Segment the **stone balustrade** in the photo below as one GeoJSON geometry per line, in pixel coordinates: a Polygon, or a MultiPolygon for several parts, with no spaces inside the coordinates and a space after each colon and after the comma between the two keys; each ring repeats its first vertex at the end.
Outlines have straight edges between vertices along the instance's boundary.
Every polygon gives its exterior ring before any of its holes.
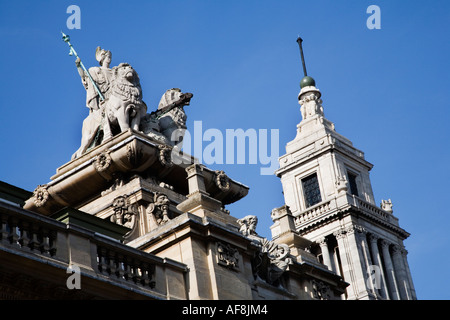
{"type": "Polygon", "coordinates": [[[294,219],[296,227],[301,227],[311,223],[322,217],[327,216],[333,211],[337,211],[337,209],[342,209],[347,206],[351,206],[356,208],[367,214],[377,218],[394,225],[398,227],[398,219],[390,213],[380,208],[353,195],[351,195],[347,194],[330,199],[330,200],[321,202],[299,213],[294,219]]]}
{"type": "MultiPolygon", "coordinates": [[[[186,266],[173,260],[161,258],[126,245],[116,240],[78,226],[64,223],[23,209],[0,201],[0,251],[14,254],[29,259],[30,263],[50,264],[61,269],[66,269],[73,265],[80,266],[81,274],[105,283],[114,284],[120,286],[133,286],[135,291],[156,298],[186,298],[185,281],[186,266]],[[171,283],[177,283],[176,289],[171,283]]],[[[65,282],[60,285],[65,286],[65,282]]]]}
{"type": "Polygon", "coordinates": [[[331,209],[332,205],[331,201],[326,201],[318,204],[302,212],[297,216],[294,219],[296,226],[304,224],[310,222],[310,221],[328,213],[331,209]]]}

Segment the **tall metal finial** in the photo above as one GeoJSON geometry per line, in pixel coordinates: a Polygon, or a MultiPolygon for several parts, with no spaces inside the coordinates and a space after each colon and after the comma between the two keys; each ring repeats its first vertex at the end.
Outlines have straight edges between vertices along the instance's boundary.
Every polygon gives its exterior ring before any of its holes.
{"type": "Polygon", "coordinates": [[[299,46],[300,50],[301,57],[303,68],[304,75],[305,77],[307,76],[307,72],[306,69],[304,56],[302,46],[302,41],[303,41],[301,37],[300,36],[297,38],[297,42],[299,46]]]}

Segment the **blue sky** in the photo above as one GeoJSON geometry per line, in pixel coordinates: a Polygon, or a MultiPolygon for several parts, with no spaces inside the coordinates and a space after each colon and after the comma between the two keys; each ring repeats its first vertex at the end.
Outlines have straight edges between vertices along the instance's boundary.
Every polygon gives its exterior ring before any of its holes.
{"type": "MultiPolygon", "coordinates": [[[[61,39],[60,30],[67,32],[86,67],[97,65],[94,54],[97,45],[112,50],[112,66],[128,61],[139,73],[145,101],[150,111],[155,109],[164,90],[176,87],[195,94],[188,109],[188,127],[201,120],[204,129],[279,129],[279,155],[285,154],[285,144],[293,139],[301,116],[297,99],[302,74],[300,57],[296,37],[302,35],[308,72],[321,90],[325,116],[336,125],[336,131],[352,140],[355,146],[365,152],[366,159],[375,165],[370,175],[376,201],[391,198],[401,226],[412,234],[405,242],[418,299],[448,299],[450,220],[448,205],[450,173],[447,166],[450,162],[448,123],[450,119],[449,70],[450,45],[449,41],[450,1],[300,1],[233,0],[221,1],[8,1],[0,0],[0,58],[3,74],[0,90],[0,180],[31,191],[38,185],[49,182],[57,167],[67,163],[80,144],[82,120],[89,114],[85,104],[85,93],[67,46],[61,39]],[[368,30],[366,8],[373,3],[381,8],[381,30],[368,30]],[[68,30],[66,9],[73,3],[81,8],[81,30],[68,30]]],[[[224,170],[229,176],[251,187],[249,196],[227,208],[238,218],[252,213],[259,216],[258,234],[270,238],[271,210],[284,204],[280,180],[274,176],[260,176],[260,165],[210,165],[211,168],[224,170]]]]}

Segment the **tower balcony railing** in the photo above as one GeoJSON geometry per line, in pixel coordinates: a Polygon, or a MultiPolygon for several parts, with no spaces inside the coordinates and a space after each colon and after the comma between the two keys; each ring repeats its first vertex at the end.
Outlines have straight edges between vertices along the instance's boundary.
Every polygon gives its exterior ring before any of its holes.
{"type": "Polygon", "coordinates": [[[398,226],[398,219],[392,214],[383,210],[375,205],[348,193],[345,193],[338,196],[321,202],[295,215],[294,221],[297,229],[309,225],[332,215],[346,209],[353,208],[361,211],[367,215],[393,225],[398,226]]]}

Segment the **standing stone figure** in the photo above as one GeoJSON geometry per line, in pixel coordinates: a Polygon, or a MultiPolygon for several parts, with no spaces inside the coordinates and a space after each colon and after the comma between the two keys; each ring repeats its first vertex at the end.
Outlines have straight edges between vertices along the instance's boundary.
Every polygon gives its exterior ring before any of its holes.
{"type": "MultiPolygon", "coordinates": [[[[113,72],[110,66],[112,56],[112,52],[97,47],[96,50],[95,56],[101,67],[91,67],[88,71],[100,91],[105,99],[108,97],[108,92],[113,76],[113,72]]],[[[90,112],[100,109],[100,103],[102,102],[98,93],[93,84],[86,73],[81,67],[80,62],[80,57],[75,62],[78,71],[80,75],[81,79],[83,85],[87,91],[86,98],[86,105],[90,110],[90,112]]]]}

